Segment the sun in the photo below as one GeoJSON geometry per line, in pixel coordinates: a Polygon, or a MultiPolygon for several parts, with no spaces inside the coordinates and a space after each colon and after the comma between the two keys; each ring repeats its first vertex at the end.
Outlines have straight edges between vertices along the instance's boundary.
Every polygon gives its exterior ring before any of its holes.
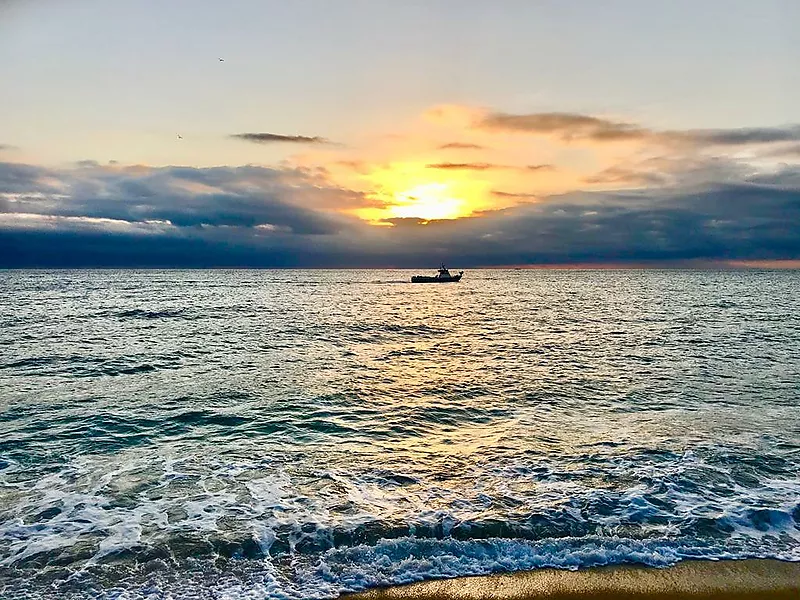
{"type": "Polygon", "coordinates": [[[464,199],[455,197],[446,183],[433,182],[419,185],[404,191],[394,193],[394,203],[388,207],[388,211],[395,217],[418,218],[426,220],[453,219],[464,216],[470,212],[466,206],[464,199]]]}
{"type": "Polygon", "coordinates": [[[477,211],[486,208],[489,183],[469,176],[465,174],[451,173],[444,176],[427,167],[425,163],[394,163],[372,170],[365,178],[369,182],[371,191],[368,195],[382,208],[375,207],[358,210],[358,216],[373,223],[384,223],[388,220],[398,218],[416,218],[424,221],[454,219],[470,216],[477,211]]]}

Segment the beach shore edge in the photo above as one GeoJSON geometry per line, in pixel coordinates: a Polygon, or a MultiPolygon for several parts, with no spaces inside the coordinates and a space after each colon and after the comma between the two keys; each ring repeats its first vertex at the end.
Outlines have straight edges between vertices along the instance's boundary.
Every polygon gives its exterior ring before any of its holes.
{"type": "Polygon", "coordinates": [[[797,600],[800,596],[800,562],[788,562],[766,559],[712,561],[700,560],[685,561],[668,568],[657,568],[633,565],[608,566],[571,571],[554,569],[541,569],[505,574],[465,577],[421,582],[373,589],[363,592],[342,595],[342,600],[537,600],[566,600],[570,599],[609,600],[643,599],[654,600],[698,599],[707,600],[797,600]]]}

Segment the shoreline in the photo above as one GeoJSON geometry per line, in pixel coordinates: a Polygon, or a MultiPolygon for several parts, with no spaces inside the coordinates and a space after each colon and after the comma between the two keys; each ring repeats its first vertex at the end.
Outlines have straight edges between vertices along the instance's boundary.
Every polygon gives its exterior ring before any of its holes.
{"type": "Polygon", "coordinates": [[[666,600],[689,599],[716,600],[797,600],[800,596],[800,562],[786,562],[769,559],[749,559],[716,561],[704,560],[684,561],[666,569],[636,565],[607,566],[570,571],[548,568],[504,574],[463,577],[427,581],[368,590],[363,592],[344,594],[339,597],[343,600],[533,600],[541,599],[554,600],[586,599],[591,600],[666,600]]]}

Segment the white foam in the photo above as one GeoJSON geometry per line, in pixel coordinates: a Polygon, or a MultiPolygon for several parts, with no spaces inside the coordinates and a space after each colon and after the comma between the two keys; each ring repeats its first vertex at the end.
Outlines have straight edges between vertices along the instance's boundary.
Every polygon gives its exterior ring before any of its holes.
{"type": "MultiPolygon", "coordinates": [[[[660,465],[647,465],[645,482],[614,489],[589,486],[589,477],[541,479],[531,483],[526,471],[514,465],[473,473],[474,484],[464,479],[447,485],[417,477],[399,483],[375,474],[331,470],[298,476],[259,461],[235,463],[154,457],[133,452],[108,459],[84,458],[35,482],[9,484],[18,501],[10,517],[0,521],[0,566],[16,566],[40,552],[59,552],[89,539],[95,546],[93,558],[73,566],[99,565],[103,557],[132,547],[164,542],[177,533],[197,533],[209,539],[226,534],[225,517],[243,524],[267,559],[248,563],[252,577],[239,581],[229,575],[213,591],[221,598],[296,598],[335,597],[340,591],[427,579],[545,567],[572,568],[628,562],[665,566],[687,557],[712,559],[758,557],[800,561],[800,531],[793,517],[800,491],[800,481],[762,477],[751,488],[731,484],[719,490],[682,488],[681,481],[693,469],[713,469],[691,452],[660,465]],[[446,537],[451,534],[468,535],[496,517],[496,502],[509,499],[519,525],[531,514],[541,516],[546,527],[565,520],[592,526],[593,536],[577,538],[459,540],[446,537]],[[348,547],[340,540],[365,539],[352,534],[367,525],[373,537],[387,524],[403,527],[412,535],[348,547]],[[710,516],[713,522],[733,529],[719,542],[687,534],[695,519],[710,516]],[[584,508],[595,503],[614,506],[610,513],[586,513],[584,508]],[[55,507],[61,511],[40,522],[30,522],[30,516],[55,507]],[[424,539],[421,532],[434,529],[443,539],[424,539]],[[638,527],[645,539],[630,539],[630,527],[638,527]]],[[[190,592],[164,584],[149,591],[131,587],[108,592],[107,598],[183,597],[190,592]]],[[[645,476],[637,466],[623,460],[609,464],[609,471],[645,476]]],[[[547,472],[558,473],[555,464],[547,472]]]]}
{"type": "Polygon", "coordinates": [[[502,539],[474,540],[435,540],[406,537],[390,540],[382,540],[376,544],[332,549],[313,560],[295,561],[291,572],[283,572],[271,561],[249,561],[242,564],[248,568],[245,576],[239,567],[237,573],[215,572],[213,564],[197,565],[184,573],[155,574],[146,584],[119,583],[120,587],[87,593],[77,592],[68,598],[86,598],[139,600],[168,598],[174,600],[211,597],[229,600],[303,599],[334,598],[343,592],[363,590],[375,586],[409,583],[422,580],[525,570],[546,567],[574,570],[583,567],[625,563],[637,563],[660,567],[671,565],[685,558],[745,558],[727,550],[723,546],[685,545],[668,540],[634,540],[622,538],[571,538],[542,540],[535,542],[502,539]]]}

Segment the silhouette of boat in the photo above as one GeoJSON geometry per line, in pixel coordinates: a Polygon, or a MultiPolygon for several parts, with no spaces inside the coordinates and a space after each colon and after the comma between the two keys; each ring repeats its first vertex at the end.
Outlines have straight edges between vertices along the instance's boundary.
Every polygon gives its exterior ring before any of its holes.
{"type": "Polygon", "coordinates": [[[463,271],[461,271],[456,275],[451,275],[448,269],[447,269],[443,263],[436,276],[430,276],[418,275],[412,276],[411,281],[413,283],[436,283],[459,282],[463,275],[463,271]]]}

